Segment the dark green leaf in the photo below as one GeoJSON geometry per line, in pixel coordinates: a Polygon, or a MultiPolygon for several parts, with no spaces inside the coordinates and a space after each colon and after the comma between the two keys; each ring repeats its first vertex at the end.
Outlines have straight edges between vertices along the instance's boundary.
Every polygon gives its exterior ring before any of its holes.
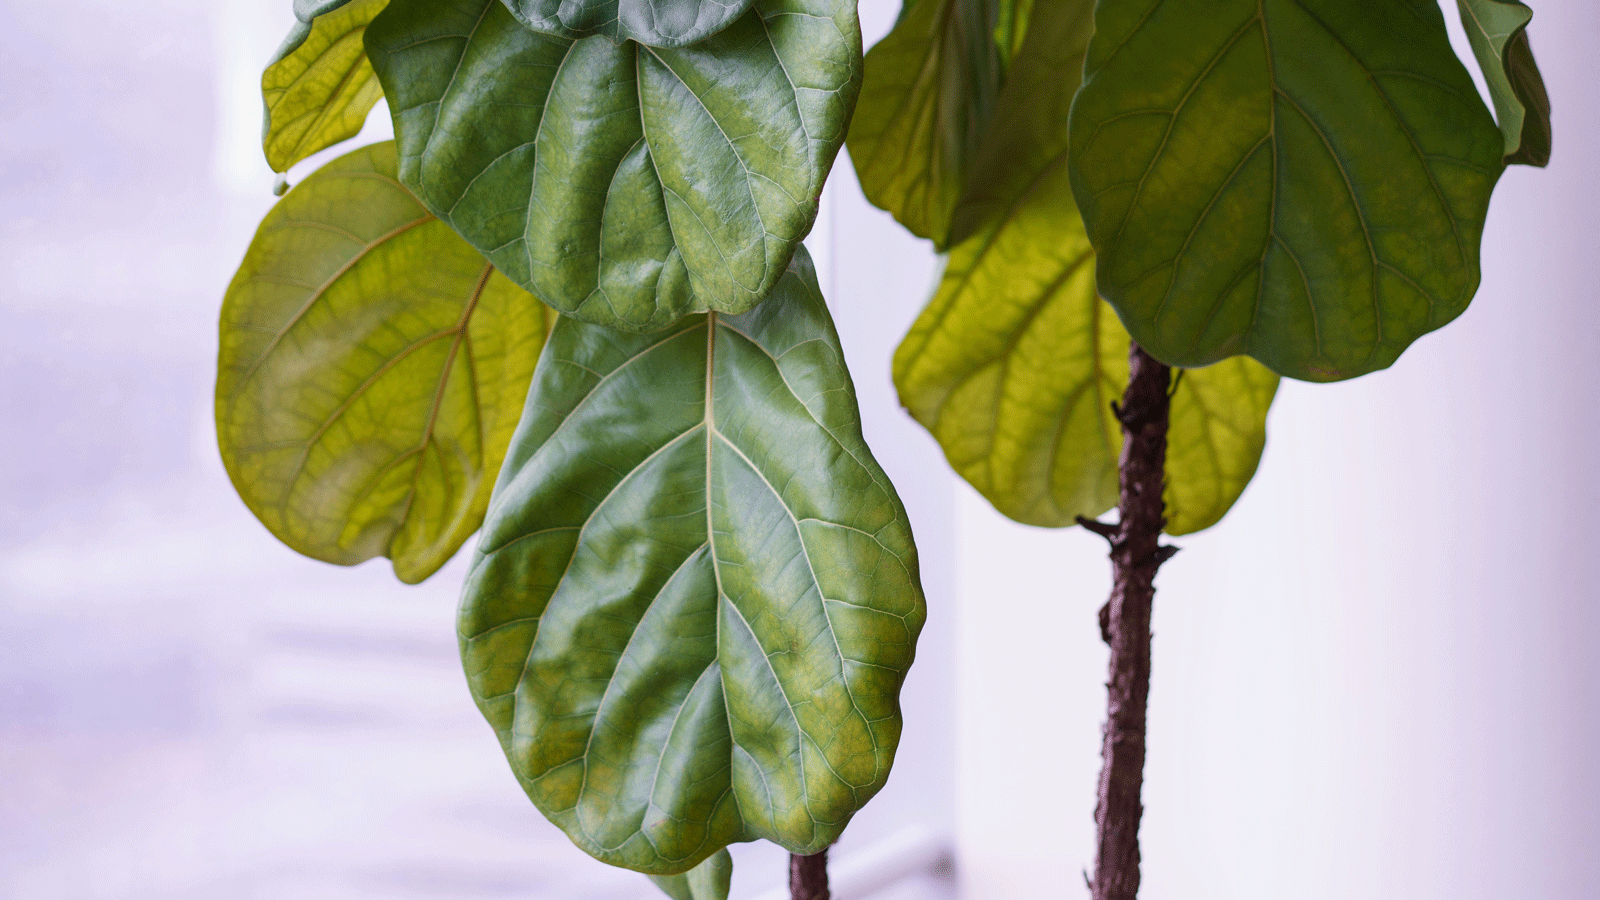
{"type": "Polygon", "coordinates": [[[1533,12],[1524,4],[1510,0],[1457,0],[1463,25],[1490,90],[1504,139],[1505,163],[1541,166],[1548,164],[1551,148],[1551,131],[1549,98],[1532,53],[1526,29],[1533,12]]]}
{"type": "Polygon", "coordinates": [[[1391,364],[1412,340],[1448,322],[1465,309],[1479,281],[1478,247],[1491,191],[1501,171],[1501,136],[1447,39],[1442,15],[1433,0],[1223,0],[1207,4],[1138,0],[1100,0],[1083,86],[1071,112],[1073,188],[1097,250],[1099,288],[1143,347],[1167,363],[1192,366],[1247,353],[1282,374],[1320,382],[1353,377],[1391,364]]]}
{"type": "Polygon", "coordinates": [[[529,28],[572,39],[601,34],[617,43],[629,40],[657,47],[685,47],[723,30],[751,7],[752,0],[597,0],[503,0],[514,15],[529,28]]]}
{"type": "Polygon", "coordinates": [[[933,240],[939,250],[947,244],[951,214],[961,194],[971,162],[990,117],[1001,78],[993,0],[920,0],[866,56],[859,108],[849,131],[848,148],[864,193],[872,203],[892,213],[911,233],[933,240]]]}
{"type": "Polygon", "coordinates": [[[766,296],[815,218],[818,199],[853,105],[860,70],[859,33],[852,0],[761,0],[738,23],[687,49],[663,49],[593,37],[574,42],[530,30],[515,21],[498,0],[468,0],[447,6],[430,0],[396,0],[368,31],[367,47],[389,98],[401,151],[401,179],[506,274],[560,310],[588,321],[634,331],[663,329],[689,312],[745,312],[766,296]]]}
{"type": "Polygon", "coordinates": [[[369,22],[386,7],[388,0],[323,0],[319,3],[296,0],[295,11],[299,21],[263,73],[262,89],[265,106],[263,148],[271,168],[280,173],[316,152],[357,135],[382,91],[363,48],[363,34],[369,22]]]}
{"type": "Polygon", "coordinates": [[[715,854],[686,873],[667,876],[650,876],[655,883],[674,900],[728,900],[733,866],[730,854],[725,848],[715,854]]]}
{"type": "MultiPolygon", "coordinates": [[[[1129,339],[1113,312],[1095,294],[1093,255],[1069,189],[1067,116],[1090,31],[1090,3],[1040,5],[1003,92],[969,192],[956,214],[958,237],[934,297],[895,354],[894,377],[903,403],[942,445],[952,466],[1003,513],[1028,525],[1070,526],[1077,515],[1096,516],[1116,503],[1120,429],[1109,408],[1127,384],[1129,339]]],[[[1278,378],[1255,361],[1241,358],[1186,372],[1176,386],[1169,434],[1167,503],[1170,534],[1183,534],[1205,528],[1223,516],[1251,478],[1262,450],[1266,415],[1278,378]]]]}
{"type": "Polygon", "coordinates": [[[802,249],[767,301],[749,314],[694,316],[662,335],[631,335],[562,318],[551,334],[469,572],[459,617],[468,682],[532,801],[580,846],[603,861],[655,874],[684,872],[730,842],[766,838],[797,854],[821,851],[886,780],[901,728],[897,697],[925,616],[911,534],[899,499],[862,439],[853,389],[809,260],[802,249]]]}
{"type": "Polygon", "coordinates": [[[387,555],[400,579],[414,584],[438,569],[480,524],[553,313],[493,270],[478,253],[432,216],[396,182],[394,145],[383,143],[355,151],[319,169],[281,200],[265,218],[223,302],[215,409],[220,449],[227,469],[244,502],[279,539],[305,555],[344,566],[387,555]]]}

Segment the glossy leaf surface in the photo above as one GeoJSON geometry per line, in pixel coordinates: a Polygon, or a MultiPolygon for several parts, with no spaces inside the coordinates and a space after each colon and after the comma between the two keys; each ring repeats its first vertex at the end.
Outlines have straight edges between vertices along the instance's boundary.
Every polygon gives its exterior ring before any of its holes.
{"type": "Polygon", "coordinates": [[[894,490],[862,440],[853,389],[808,257],[801,251],[766,303],[744,316],[699,315],[657,335],[631,335],[562,318],[552,333],[496,492],[464,591],[459,627],[469,684],[532,801],[582,848],[606,862],[660,875],[685,871],[730,842],[766,838],[795,853],[814,854],[837,838],[851,816],[885,783],[901,729],[898,696],[925,613],[909,525],[894,490]]]}
{"type": "Polygon", "coordinates": [[[319,3],[297,0],[294,10],[299,21],[263,73],[262,90],[265,107],[263,148],[272,170],[280,173],[314,153],[357,135],[382,92],[362,45],[366,26],[387,4],[388,0],[323,0],[319,3]]]}
{"type": "Polygon", "coordinates": [[[1479,282],[1478,249],[1489,197],[1501,170],[1501,135],[1447,40],[1442,14],[1432,0],[1228,0],[1207,4],[1136,0],[1101,0],[1081,91],[1072,111],[1073,188],[1098,254],[1098,286],[1142,346],[1165,363],[1192,366],[1249,353],[1283,375],[1318,381],[1345,379],[1387,366],[1417,337],[1450,321],[1465,308],[1479,282]]]}
{"type": "Polygon", "coordinates": [[[762,0],[733,26],[687,49],[663,49],[593,37],[575,42],[532,31],[514,20],[498,0],[396,0],[368,31],[367,46],[389,98],[401,151],[401,179],[506,274],[560,310],[595,323],[642,332],[665,328],[689,312],[746,312],[769,292],[814,220],[823,182],[843,138],[860,72],[860,39],[852,0],[762,0]]]}
{"type": "Polygon", "coordinates": [[[1534,59],[1526,30],[1533,13],[1526,5],[1508,0],[1457,0],[1464,28],[1488,84],[1504,140],[1505,163],[1541,166],[1548,164],[1551,150],[1550,103],[1542,78],[1534,59]]]}
{"type": "Polygon", "coordinates": [[[268,213],[223,301],[215,412],[225,467],[246,504],[279,539],[304,555],[345,566],[388,555],[402,581],[418,582],[440,567],[479,525],[518,417],[552,312],[494,271],[479,254],[424,209],[395,179],[394,144],[383,143],[355,151],[321,168],[293,190],[268,213]]]}
{"type": "MultiPolygon", "coordinates": [[[[1093,253],[1069,190],[1067,117],[1076,84],[1059,73],[1077,71],[1091,33],[1090,4],[1036,6],[1032,27],[999,99],[999,112],[968,194],[956,215],[959,244],[951,250],[937,292],[895,354],[894,375],[902,402],[942,445],[952,466],[1004,514],[1029,525],[1072,526],[1077,515],[1096,516],[1117,502],[1117,461],[1123,439],[1109,405],[1120,398],[1128,380],[1129,337],[1110,308],[1095,296],[1093,253]]],[[[1173,396],[1168,457],[1168,532],[1180,535],[1210,526],[1230,508],[1253,474],[1264,444],[1265,418],[1278,378],[1253,360],[1240,358],[1184,373],[1173,396]]]]}
{"type": "Polygon", "coordinates": [[[733,866],[731,856],[726,849],[722,849],[686,873],[667,876],[654,875],[649,877],[673,900],[728,900],[733,866]]]}
{"type": "Polygon", "coordinates": [[[990,115],[1000,83],[1000,49],[996,39],[995,5],[989,0],[920,0],[909,8],[895,28],[866,54],[861,99],[848,136],[849,153],[866,197],[890,213],[913,234],[933,240],[937,249],[946,248],[951,217],[990,115]]]}
{"type": "Polygon", "coordinates": [[[600,34],[617,43],[629,40],[656,47],[683,47],[700,41],[724,29],[750,8],[751,0],[596,0],[503,0],[513,14],[529,28],[563,37],[575,39],[600,34]]]}

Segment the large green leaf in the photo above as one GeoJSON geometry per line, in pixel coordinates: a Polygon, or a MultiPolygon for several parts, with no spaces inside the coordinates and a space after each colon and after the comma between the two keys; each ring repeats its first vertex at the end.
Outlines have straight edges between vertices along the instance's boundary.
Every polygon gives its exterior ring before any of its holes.
{"type": "MultiPolygon", "coordinates": [[[[1067,120],[1078,66],[1092,30],[1088,3],[1040,5],[998,103],[999,111],[967,196],[956,213],[958,244],[951,250],[938,290],[895,354],[894,377],[903,403],[942,445],[952,466],[1003,513],[1023,523],[1046,526],[1070,526],[1078,515],[1095,516],[1116,504],[1120,427],[1109,409],[1128,383],[1129,337],[1115,316],[1095,294],[1093,254],[1069,189],[1067,120]]],[[[1170,534],[1184,534],[1210,526],[1230,508],[1254,473],[1264,442],[1265,418],[1279,379],[1254,360],[1238,358],[1182,374],[1174,393],[1169,434],[1167,503],[1170,534]]]]}
{"type": "Polygon", "coordinates": [[[844,136],[860,73],[860,39],[852,0],[760,0],[738,23],[687,49],[663,49],[593,37],[574,42],[530,30],[513,19],[498,0],[469,0],[447,5],[428,0],[395,0],[367,32],[367,47],[389,98],[401,151],[401,179],[506,274],[560,310],[588,321],[634,331],[660,330],[689,313],[708,310],[736,313],[750,309],[768,293],[814,220],[823,182],[844,136]]]}
{"type": "Polygon", "coordinates": [[[970,164],[991,114],[1000,79],[1000,51],[996,39],[994,0],[921,0],[910,7],[895,28],[866,54],[860,102],[846,143],[864,193],[871,202],[888,211],[912,233],[933,240],[937,249],[946,247],[952,212],[962,192],[970,164]]]}
{"type": "Polygon", "coordinates": [[[682,47],[695,43],[724,29],[750,8],[752,0],[592,0],[503,0],[514,15],[529,28],[572,39],[600,34],[617,43],[629,40],[656,47],[682,47]]]}
{"type": "Polygon", "coordinates": [[[383,10],[389,0],[297,0],[294,10],[299,21],[262,74],[262,92],[266,110],[262,144],[270,166],[275,172],[286,172],[291,166],[316,152],[357,135],[382,91],[363,48],[363,34],[369,22],[383,10]]]}
{"type": "Polygon", "coordinates": [[[395,146],[385,143],[360,149],[322,167],[293,190],[267,214],[223,300],[215,410],[219,443],[228,472],[245,503],[277,537],[302,554],[344,566],[387,555],[400,579],[414,584],[438,569],[479,526],[553,313],[493,270],[479,254],[420,206],[395,180],[395,146]]]}
{"type": "Polygon", "coordinates": [[[553,330],[499,483],[464,590],[459,627],[468,682],[532,801],[580,846],[603,861],[656,874],[683,872],[730,842],[766,838],[798,854],[824,849],[887,778],[901,728],[898,696],[925,614],[911,533],[898,497],[862,439],[853,389],[808,257],[801,250],[767,302],[743,316],[698,315],[659,335],[631,335],[562,318],[553,330]]]}
{"type": "Polygon", "coordinates": [[[655,875],[650,877],[660,888],[674,900],[728,900],[733,866],[730,853],[724,848],[686,873],[666,876],[655,875]]]}
{"type": "Polygon", "coordinates": [[[1225,0],[1207,4],[1141,0],[1100,0],[1082,88],[1071,111],[1073,188],[1098,254],[1098,285],[1138,342],[1163,362],[1193,367],[1245,352],[1282,374],[1320,382],[1348,378],[1387,366],[1416,338],[1464,311],[1479,282],[1478,248],[1491,191],[1501,171],[1501,135],[1448,42],[1442,15],[1433,0],[1225,0]]]}
{"type": "Polygon", "coordinates": [[[1548,164],[1551,148],[1551,130],[1549,97],[1534,59],[1526,30],[1533,13],[1525,4],[1511,0],[1457,0],[1463,25],[1490,90],[1504,140],[1505,163],[1541,166],[1548,164]]]}

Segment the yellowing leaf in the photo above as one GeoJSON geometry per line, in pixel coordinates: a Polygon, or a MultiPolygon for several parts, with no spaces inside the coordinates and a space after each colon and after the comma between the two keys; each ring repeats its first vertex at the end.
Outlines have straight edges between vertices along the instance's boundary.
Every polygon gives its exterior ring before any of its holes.
{"type": "Polygon", "coordinates": [[[294,7],[299,21],[263,73],[262,90],[266,110],[262,145],[271,168],[280,173],[316,152],[358,135],[372,107],[383,95],[362,43],[366,27],[385,7],[389,0],[323,0],[319,3],[299,0],[294,7]]]}
{"type": "Polygon", "coordinates": [[[244,502],[276,536],[299,553],[346,566],[380,555],[391,557],[398,578],[417,583],[441,566],[479,525],[553,313],[500,275],[480,255],[428,212],[395,180],[394,144],[384,142],[341,157],[305,179],[267,214],[223,302],[216,397],[218,440],[227,470],[244,502]]]}
{"type": "Polygon", "coordinates": [[[995,38],[994,4],[988,0],[920,0],[908,8],[893,30],[865,55],[862,91],[847,140],[851,159],[867,199],[890,213],[913,234],[933,240],[937,249],[946,247],[952,215],[993,108],[1000,77],[1000,49],[995,38]]]}

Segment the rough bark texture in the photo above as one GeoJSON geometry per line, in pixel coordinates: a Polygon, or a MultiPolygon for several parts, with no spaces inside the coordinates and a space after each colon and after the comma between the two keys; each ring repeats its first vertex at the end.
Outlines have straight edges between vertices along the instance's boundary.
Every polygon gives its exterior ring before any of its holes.
{"type": "Polygon", "coordinates": [[[1145,757],[1146,713],[1150,675],[1151,617],[1156,571],[1175,550],[1159,543],[1165,522],[1163,497],[1171,370],[1134,345],[1130,351],[1130,379],[1120,407],[1114,407],[1125,437],[1119,462],[1120,524],[1094,529],[1110,539],[1114,579],[1109,601],[1100,613],[1101,634],[1110,647],[1110,679],[1108,683],[1108,718],[1104,733],[1103,760],[1096,812],[1098,830],[1096,866],[1091,888],[1093,900],[1135,900],[1140,882],[1138,832],[1142,813],[1141,792],[1145,757]]]}
{"type": "Polygon", "coordinates": [[[826,865],[827,850],[809,856],[790,855],[790,884],[791,900],[829,900],[830,896],[826,865]]]}

